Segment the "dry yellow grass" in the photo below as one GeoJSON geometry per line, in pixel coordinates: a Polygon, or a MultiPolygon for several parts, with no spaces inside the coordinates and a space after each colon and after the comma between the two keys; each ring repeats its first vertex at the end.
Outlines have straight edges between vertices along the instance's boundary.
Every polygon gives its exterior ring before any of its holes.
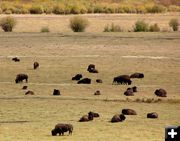
{"type": "MultiPolygon", "coordinates": [[[[79,33],[79,34],[68,32],[67,28],[63,30],[69,33],[0,33],[0,130],[0,140],[5,141],[23,141],[27,140],[32,141],[54,141],[58,140],[69,141],[82,141],[86,140],[93,141],[118,141],[120,140],[137,141],[141,140],[146,141],[160,141],[164,140],[164,128],[169,125],[179,125],[180,109],[180,98],[179,94],[180,88],[180,61],[180,51],[179,47],[180,41],[180,36],[179,32],[165,33],[79,33]],[[136,85],[139,91],[135,96],[128,99],[122,94],[128,86],[112,85],[112,81],[113,77],[121,74],[130,74],[137,71],[145,73],[145,78],[141,80],[133,80],[132,86],[136,85]],[[55,124],[58,123],[70,123],[74,125],[74,131],[72,136],[61,136],[51,137],[51,131],[55,124]],[[27,73],[29,77],[28,87],[35,92],[35,96],[24,96],[25,91],[21,90],[24,84],[14,84],[15,75],[22,72],[27,73]],[[112,116],[121,112],[122,108],[132,108],[136,110],[138,114],[137,116],[128,116],[125,122],[113,124],[109,122],[112,116]],[[168,93],[168,98],[161,98],[161,101],[153,103],[143,102],[137,102],[137,99],[159,99],[153,94],[156,88],[165,88],[168,93]],[[86,77],[92,78],[92,85],[78,85],[70,80],[75,73],[81,73],[86,77]],[[100,114],[100,118],[91,122],[83,123],[77,122],[81,116],[92,110],[100,114]],[[91,63],[95,64],[100,73],[96,74],[91,74],[87,73],[86,68],[91,63]],[[154,120],[146,118],[146,113],[154,111],[159,114],[159,118],[154,120]],[[52,94],[54,88],[60,89],[62,96],[53,97],[52,94]],[[18,64],[11,61],[11,56],[19,56],[21,60],[18,64]],[[37,70],[32,70],[34,61],[40,62],[40,68],[37,70]],[[95,78],[102,78],[103,84],[95,84],[95,78]],[[97,96],[93,95],[98,88],[103,95],[97,96]]],[[[20,29],[17,25],[16,31],[19,32],[25,29],[30,32],[30,28],[20,29]]],[[[31,30],[38,31],[34,25],[31,30]]],[[[23,22],[31,23],[28,20],[23,22]]],[[[101,28],[97,27],[100,31],[101,28]]]]}

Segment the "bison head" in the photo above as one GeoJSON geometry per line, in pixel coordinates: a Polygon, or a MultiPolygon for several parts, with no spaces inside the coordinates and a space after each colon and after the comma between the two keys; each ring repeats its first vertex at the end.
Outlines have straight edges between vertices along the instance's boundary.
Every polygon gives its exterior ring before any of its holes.
{"type": "Polygon", "coordinates": [[[57,134],[57,133],[55,129],[54,128],[51,132],[52,136],[56,136],[57,134]]]}

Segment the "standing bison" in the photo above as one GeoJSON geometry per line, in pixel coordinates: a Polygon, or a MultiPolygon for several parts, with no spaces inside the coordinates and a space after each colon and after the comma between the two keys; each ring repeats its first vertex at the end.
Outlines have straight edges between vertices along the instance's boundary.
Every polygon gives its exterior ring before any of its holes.
{"type": "Polygon", "coordinates": [[[114,77],[113,82],[113,84],[125,84],[128,85],[126,84],[131,85],[132,81],[131,81],[129,76],[127,75],[119,75],[121,76],[114,77]]]}
{"type": "Polygon", "coordinates": [[[28,75],[26,74],[17,74],[15,81],[17,83],[23,82],[23,80],[25,80],[27,84],[28,80],[28,75]]]}
{"type": "Polygon", "coordinates": [[[93,73],[98,73],[98,71],[99,70],[95,69],[95,65],[94,64],[90,64],[87,69],[88,72],[93,73]]]}
{"type": "Polygon", "coordinates": [[[144,78],[144,74],[142,73],[134,73],[130,75],[130,78],[144,78]]]}
{"type": "Polygon", "coordinates": [[[52,131],[51,130],[52,136],[56,136],[57,134],[62,135],[64,135],[64,131],[65,132],[69,131],[69,134],[72,135],[73,129],[73,125],[69,124],[65,124],[59,123],[59,125],[58,123],[52,131]]]}
{"type": "Polygon", "coordinates": [[[35,70],[36,69],[39,67],[39,63],[38,62],[34,62],[33,66],[35,70]]]}

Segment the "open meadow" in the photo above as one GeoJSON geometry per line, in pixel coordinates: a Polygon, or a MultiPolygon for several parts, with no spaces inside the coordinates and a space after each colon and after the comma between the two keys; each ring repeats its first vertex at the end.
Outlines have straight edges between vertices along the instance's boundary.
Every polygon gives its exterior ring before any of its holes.
{"type": "MultiPolygon", "coordinates": [[[[16,15],[18,23],[13,33],[8,33],[0,32],[0,141],[57,141],[61,140],[66,141],[111,141],[109,140],[118,141],[160,141],[164,140],[165,132],[165,127],[171,125],[180,125],[180,40],[180,32],[172,32],[136,33],[132,32],[110,33],[103,33],[102,31],[105,24],[118,20],[117,22],[126,24],[114,15],[107,17],[107,19],[115,19],[104,22],[103,18],[90,15],[90,20],[91,24],[85,33],[72,33],[68,27],[68,16],[64,16],[64,20],[60,20],[57,15],[52,17],[44,16],[40,17],[16,15]],[[133,79],[132,86],[138,86],[138,91],[134,96],[126,97],[123,93],[130,86],[124,85],[112,85],[113,77],[123,74],[129,75],[135,72],[143,72],[146,78],[140,79],[133,79]],[[68,132],[63,136],[51,136],[51,131],[57,123],[73,123],[74,129],[72,136],[68,136],[68,132]],[[110,121],[113,115],[121,113],[122,108],[131,108],[137,111],[137,116],[126,116],[125,122],[111,123],[110,121]],[[78,84],[70,79],[77,73],[82,73],[84,77],[88,77],[92,79],[92,84],[88,85],[82,84],[78,84]],[[90,111],[98,112],[101,116],[92,121],[83,123],[78,122],[79,118],[90,111]],[[27,73],[29,77],[29,83],[15,84],[14,80],[18,73],[27,73]],[[160,98],[154,95],[154,91],[160,88],[167,90],[167,98],[160,98]],[[87,72],[87,66],[94,63],[100,73],[94,74],[87,72]],[[156,112],[160,115],[158,119],[147,119],[146,114],[150,112],[156,112]],[[37,33],[43,25],[48,25],[52,32],[48,33],[37,33]],[[22,85],[28,85],[28,89],[34,91],[36,95],[25,95],[26,90],[22,90],[22,85]],[[33,70],[33,62],[37,60],[40,64],[40,68],[33,70]],[[54,89],[59,89],[61,93],[60,97],[52,95],[54,89]],[[19,62],[13,62],[11,58],[17,56],[22,60],[19,62]],[[93,95],[96,90],[100,90],[102,94],[98,96],[93,95]],[[95,81],[98,78],[102,79],[103,83],[98,85],[95,81]],[[59,23],[52,24],[53,20],[58,20],[62,26],[55,26],[59,23]],[[91,21],[97,17],[97,23],[91,21]],[[35,23],[39,23],[37,27],[35,23]]],[[[168,28],[168,21],[173,17],[178,17],[177,14],[173,15],[166,15],[166,17],[158,15],[142,15],[143,19],[146,17],[158,22],[164,28],[168,28]]],[[[136,17],[130,14],[125,21],[129,21],[127,27],[132,27],[133,23],[142,16],[136,17]]]]}

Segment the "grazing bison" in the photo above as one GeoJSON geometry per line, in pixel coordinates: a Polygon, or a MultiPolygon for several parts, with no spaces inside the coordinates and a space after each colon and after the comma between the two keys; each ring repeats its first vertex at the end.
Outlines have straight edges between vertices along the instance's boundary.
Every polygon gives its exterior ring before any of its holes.
{"type": "Polygon", "coordinates": [[[87,78],[85,78],[80,80],[76,83],[79,84],[91,84],[91,79],[87,78]]]}
{"type": "Polygon", "coordinates": [[[119,75],[121,76],[114,77],[113,82],[113,84],[125,84],[128,85],[126,84],[131,85],[132,81],[131,81],[129,76],[127,75],[119,75]]]}
{"type": "Polygon", "coordinates": [[[144,74],[142,73],[133,73],[135,74],[131,74],[130,77],[131,78],[144,78],[144,74]]]}
{"type": "Polygon", "coordinates": [[[73,78],[72,76],[72,80],[79,80],[83,77],[82,74],[76,74],[73,78]]]}
{"type": "Polygon", "coordinates": [[[28,75],[26,74],[17,74],[15,81],[16,83],[23,82],[21,81],[26,80],[26,84],[28,81],[28,75]]]}
{"type": "Polygon", "coordinates": [[[54,95],[60,95],[60,91],[58,89],[54,89],[53,94],[54,95]]]}
{"type": "Polygon", "coordinates": [[[158,114],[155,112],[151,112],[153,113],[148,113],[147,116],[147,118],[158,118],[158,114]]]}
{"type": "Polygon", "coordinates": [[[124,93],[124,95],[129,96],[134,96],[133,89],[132,88],[128,88],[124,93]]]}
{"type": "Polygon", "coordinates": [[[100,79],[96,79],[96,82],[98,83],[102,83],[104,82],[100,79]]]}
{"type": "Polygon", "coordinates": [[[162,89],[158,89],[153,93],[156,95],[160,97],[167,97],[167,93],[166,90],[162,89]]]}
{"type": "Polygon", "coordinates": [[[97,113],[91,111],[87,114],[89,115],[89,114],[94,116],[92,117],[96,117],[94,118],[99,117],[101,116],[97,113]]]}
{"type": "Polygon", "coordinates": [[[137,115],[136,111],[132,109],[122,109],[122,114],[127,115],[137,115]]]}
{"type": "Polygon", "coordinates": [[[101,95],[101,93],[98,89],[94,94],[95,95],[101,95]]]}
{"type": "Polygon", "coordinates": [[[26,92],[25,95],[34,95],[34,92],[29,90],[29,91],[26,92]]]}
{"type": "Polygon", "coordinates": [[[38,62],[34,62],[33,66],[35,70],[36,69],[39,67],[39,63],[38,62]]]}
{"type": "Polygon", "coordinates": [[[54,126],[56,127],[51,131],[52,136],[56,136],[58,134],[60,135],[64,135],[64,131],[65,132],[69,131],[69,134],[72,135],[73,129],[73,125],[71,124],[64,124],[60,123],[54,126]]]}
{"type": "Polygon", "coordinates": [[[29,87],[27,86],[23,86],[22,89],[25,90],[29,87]]]}
{"type": "Polygon", "coordinates": [[[125,120],[127,118],[122,114],[118,115],[114,115],[111,120],[112,123],[117,122],[121,122],[125,120]]]}
{"type": "Polygon", "coordinates": [[[12,57],[12,61],[16,62],[20,62],[20,59],[16,57],[14,57],[13,59],[12,57]]]}
{"type": "Polygon", "coordinates": [[[93,113],[89,112],[88,115],[85,115],[80,118],[79,122],[83,122],[92,121],[94,117],[93,113]]]}

